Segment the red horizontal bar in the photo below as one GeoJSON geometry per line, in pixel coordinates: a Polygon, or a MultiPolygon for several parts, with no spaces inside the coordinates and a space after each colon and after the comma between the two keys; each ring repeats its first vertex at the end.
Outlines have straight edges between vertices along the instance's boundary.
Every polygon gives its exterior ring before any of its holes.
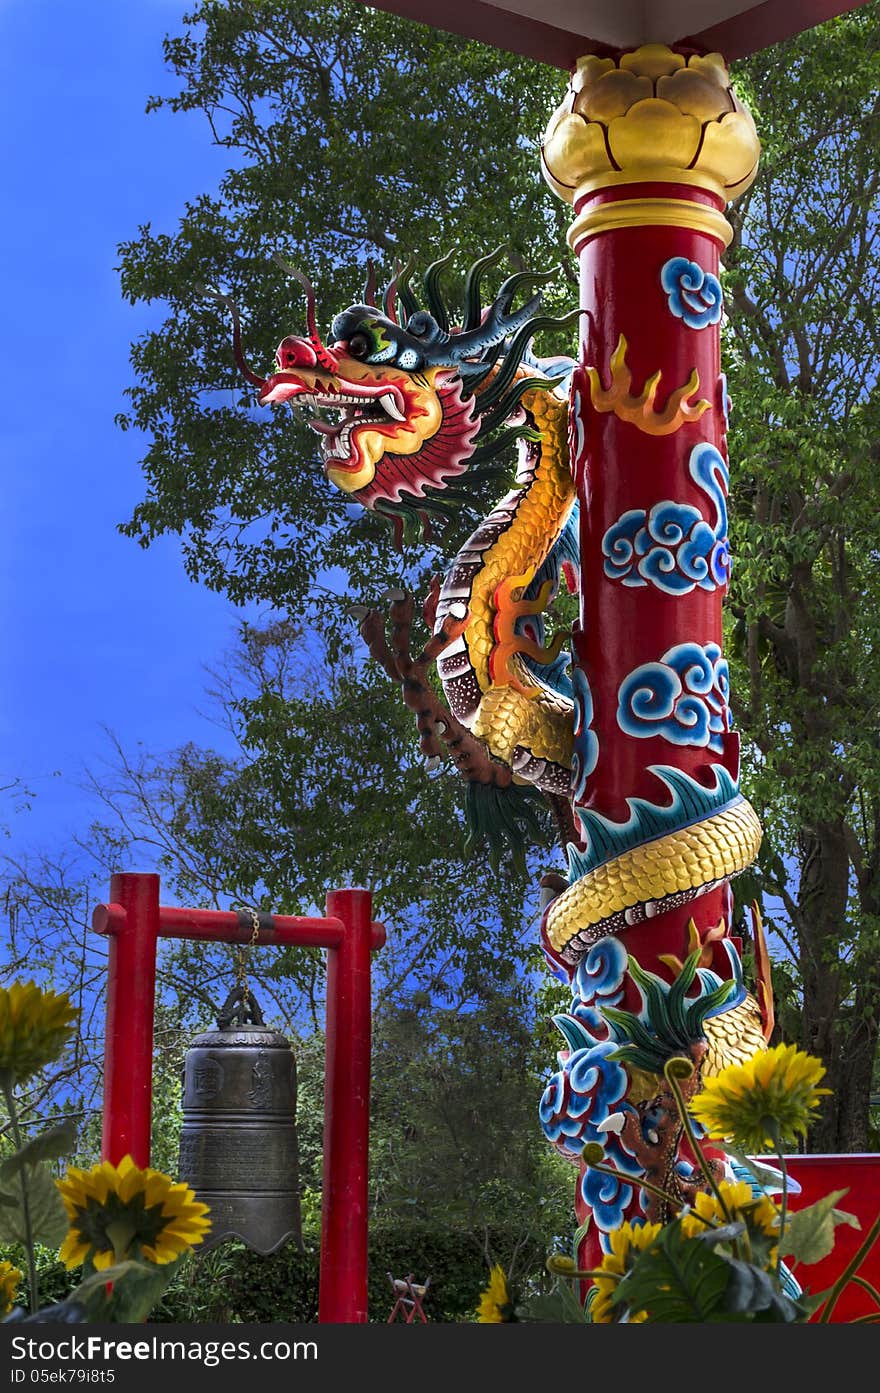
{"type": "MultiPolygon", "coordinates": [[[[162,906],[159,910],[158,936],[217,942],[251,942],[253,935],[253,925],[249,913],[162,906]]],[[[255,941],[259,945],[293,945],[305,947],[339,948],[345,930],[342,921],[332,917],[274,916],[259,912],[260,927],[255,941]]],[[[120,933],[125,925],[125,910],[120,904],[99,904],[93,912],[92,927],[98,933],[111,935],[120,933]]],[[[378,949],[384,945],[386,936],[383,924],[371,922],[371,949],[378,949]]]]}

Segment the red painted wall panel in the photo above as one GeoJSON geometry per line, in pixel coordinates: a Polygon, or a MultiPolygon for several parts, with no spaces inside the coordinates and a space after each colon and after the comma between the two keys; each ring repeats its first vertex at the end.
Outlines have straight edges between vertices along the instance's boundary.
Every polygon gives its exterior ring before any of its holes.
{"type": "MultiPolygon", "coordinates": [[[[837,1207],[858,1216],[862,1230],[841,1225],[837,1227],[835,1247],[831,1255],[819,1263],[796,1269],[795,1274],[802,1285],[817,1293],[831,1287],[855,1254],[880,1210],[880,1154],[836,1155],[818,1155],[788,1156],[786,1160],[791,1176],[802,1186],[802,1193],[791,1198],[792,1210],[804,1208],[832,1191],[847,1188],[848,1192],[837,1207]]],[[[832,1323],[843,1323],[873,1312],[880,1314],[867,1292],[851,1283],[833,1310],[832,1323]]],[[[878,1239],[859,1273],[880,1291],[880,1240],[878,1239]]]]}

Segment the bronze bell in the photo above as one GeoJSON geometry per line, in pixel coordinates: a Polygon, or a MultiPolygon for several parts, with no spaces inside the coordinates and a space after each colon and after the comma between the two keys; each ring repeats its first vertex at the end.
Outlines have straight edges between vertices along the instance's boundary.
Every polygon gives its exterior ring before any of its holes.
{"type": "Polygon", "coordinates": [[[212,1226],[202,1252],[229,1238],[239,1238],[258,1253],[269,1254],[291,1239],[302,1247],[298,1183],[298,1150],[295,1120],[297,1090],[295,1057],[287,1038],[265,1025],[259,1006],[250,992],[240,985],[232,991],[218,1016],[217,1027],[199,1034],[186,1054],[184,1074],[183,1120],[179,1158],[179,1176],[195,1190],[198,1199],[209,1206],[212,1226]]]}

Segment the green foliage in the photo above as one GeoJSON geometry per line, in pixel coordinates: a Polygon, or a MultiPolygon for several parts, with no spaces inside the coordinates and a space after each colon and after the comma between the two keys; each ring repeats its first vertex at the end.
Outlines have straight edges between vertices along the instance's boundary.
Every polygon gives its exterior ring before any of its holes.
{"type": "Polygon", "coordinates": [[[83,1308],[85,1320],[97,1322],[139,1323],[145,1321],[167,1288],[181,1259],[176,1262],[159,1265],[131,1260],[115,1264],[99,1272],[92,1272],[70,1293],[69,1300],[83,1308]]]}
{"type": "MultiPolygon", "coordinates": [[[[516,1266],[541,1269],[548,1233],[571,1233],[571,1168],[547,1148],[534,1119],[540,1083],[529,1067],[531,1014],[526,1003],[527,987],[512,980],[499,982],[488,964],[474,1005],[462,1012],[454,995],[447,1006],[433,1005],[424,996],[409,1006],[386,1010],[377,1017],[374,1034],[373,1132],[370,1177],[372,1203],[377,1214],[418,1215],[435,1224],[457,1224],[470,1231],[516,1227],[518,1247],[516,1266]]],[[[514,1254],[497,1252],[487,1242],[486,1257],[511,1267],[514,1254]]]]}
{"type": "Polygon", "coordinates": [[[848,1192],[844,1189],[830,1193],[806,1208],[794,1212],[788,1217],[784,1234],[780,1242],[780,1250],[783,1256],[791,1256],[798,1262],[809,1265],[819,1262],[830,1254],[834,1248],[835,1228],[839,1223],[860,1229],[859,1221],[855,1216],[839,1210],[834,1206],[848,1192]]]}
{"type": "Polygon", "coordinates": [[[774,898],[770,925],[785,953],[783,1030],[826,1064],[834,1093],[809,1139],[812,1151],[869,1150],[867,1122],[880,1014],[878,935],[880,900],[880,726],[877,715],[880,591],[875,560],[878,543],[878,409],[880,251],[874,234],[880,203],[880,10],[872,3],[734,66],[736,79],[755,114],[764,149],[759,179],[732,210],[736,236],[725,258],[729,318],[725,346],[733,406],[731,437],[733,582],[728,618],[734,713],[744,737],[744,787],[760,812],[767,833],[751,888],[774,898]]]}
{"type": "Polygon", "coordinates": [[[757,1264],[728,1259],[731,1274],[725,1295],[724,1310],[730,1313],[731,1320],[737,1316],[760,1323],[790,1323],[802,1320],[809,1314],[808,1303],[796,1302],[777,1289],[770,1274],[757,1264]]]}
{"type": "Polygon", "coordinates": [[[42,1162],[17,1168],[16,1174],[0,1181],[0,1242],[27,1245],[31,1241],[57,1248],[64,1238],[68,1226],[62,1202],[49,1169],[42,1162]],[[22,1178],[27,1190],[30,1226],[26,1220],[21,1191],[22,1178]]]}
{"type": "MultiPolygon", "coordinates": [[[[70,1293],[72,1284],[71,1272],[57,1259],[57,1247],[47,1248],[37,1243],[35,1250],[39,1294],[42,1308],[64,1302],[70,1293]]],[[[7,1260],[20,1267],[23,1260],[21,1244],[0,1244],[0,1260],[7,1260]]]]}
{"type": "Polygon", "coordinates": [[[612,1297],[612,1305],[625,1307],[634,1313],[645,1311],[649,1323],[660,1321],[668,1323],[711,1321],[724,1307],[732,1273],[728,1262],[708,1243],[684,1237],[678,1224],[665,1225],[653,1244],[636,1257],[632,1268],[619,1283],[612,1297]]]}
{"type": "Polygon", "coordinates": [[[584,1324],[588,1319],[588,1312],[582,1304],[571,1283],[560,1279],[548,1293],[533,1296],[516,1308],[516,1320],[534,1323],[549,1323],[556,1324],[565,1323],[584,1324]]]}
{"type": "MultiPolygon", "coordinates": [[[[566,211],[539,180],[539,135],[560,93],[560,76],[551,70],[356,4],[312,0],[206,1],[185,20],[185,33],[166,42],[166,58],[181,85],[179,95],[150,104],[206,114],[216,141],[231,150],[230,169],[217,192],[194,197],[174,234],[145,227],[122,247],[122,292],[133,302],[163,300],[169,317],[133,347],[137,379],[123,423],[145,430],[151,439],[144,465],[150,490],[125,530],[145,543],[167,531],[181,535],[189,571],[237,599],[258,598],[338,632],[339,620],[315,581],[332,573],[331,589],[367,596],[402,577],[387,525],[371,516],[346,524],[347,504],[314,467],[314,441],[283,412],[246,412],[228,403],[253,405],[232,363],[227,327],[195,289],[199,281],[218,286],[247,308],[244,344],[256,367],[268,367],[280,337],[304,325],[303,305],[290,302],[290,285],[269,257],[277,249],[311,276],[317,292],[319,324],[361,296],[367,256],[392,271],[395,258],[416,251],[427,262],[453,245],[457,247],[443,281],[455,300],[472,257],[500,243],[515,268],[561,267],[546,296],[549,311],[569,310],[576,277],[563,252],[566,211]]],[[[425,562],[406,557],[410,577],[425,562]]]]}
{"type": "MultiPolygon", "coordinates": [[[[261,1257],[237,1244],[229,1244],[200,1257],[193,1254],[183,1264],[150,1319],[162,1322],[314,1322],[318,1317],[318,1236],[313,1233],[303,1254],[293,1244],[268,1257],[261,1257]]],[[[368,1305],[370,1321],[386,1322],[395,1299],[387,1276],[404,1277],[411,1273],[416,1282],[431,1279],[424,1307],[430,1322],[473,1321],[485,1277],[479,1254],[486,1236],[483,1232],[416,1217],[378,1216],[370,1223],[368,1305]]],[[[514,1251],[519,1235],[515,1228],[489,1228],[488,1237],[494,1251],[514,1251]]],[[[541,1280],[536,1268],[532,1280],[541,1280]]]]}
{"type": "Polygon", "coordinates": [[[32,1138],[0,1163],[0,1183],[8,1181],[19,1173],[26,1167],[31,1167],[42,1161],[58,1159],[67,1155],[72,1151],[76,1140],[76,1128],[70,1120],[65,1119],[32,1138]]]}

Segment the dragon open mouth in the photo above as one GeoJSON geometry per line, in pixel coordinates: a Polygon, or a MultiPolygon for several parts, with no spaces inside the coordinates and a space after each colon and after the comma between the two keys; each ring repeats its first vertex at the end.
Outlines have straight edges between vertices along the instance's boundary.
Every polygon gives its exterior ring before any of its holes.
{"type": "Polygon", "coordinates": [[[406,420],[396,404],[392,393],[386,393],[382,399],[368,399],[350,396],[331,398],[320,394],[301,396],[297,405],[335,412],[335,421],[320,417],[307,417],[308,426],[319,435],[322,453],[325,463],[332,463],[337,467],[344,466],[351,458],[351,435],[354,428],[363,424],[381,425],[406,420]]]}
{"type": "Polygon", "coordinates": [[[288,401],[295,407],[333,413],[333,419],[327,419],[324,415],[306,416],[306,423],[319,436],[324,463],[338,469],[358,469],[359,463],[350,438],[357,427],[367,425],[377,428],[398,426],[407,420],[402,408],[403,396],[399,389],[385,385],[373,387],[366,384],[344,382],[309,385],[290,374],[277,374],[267,380],[260,401],[261,405],[288,401]]]}

